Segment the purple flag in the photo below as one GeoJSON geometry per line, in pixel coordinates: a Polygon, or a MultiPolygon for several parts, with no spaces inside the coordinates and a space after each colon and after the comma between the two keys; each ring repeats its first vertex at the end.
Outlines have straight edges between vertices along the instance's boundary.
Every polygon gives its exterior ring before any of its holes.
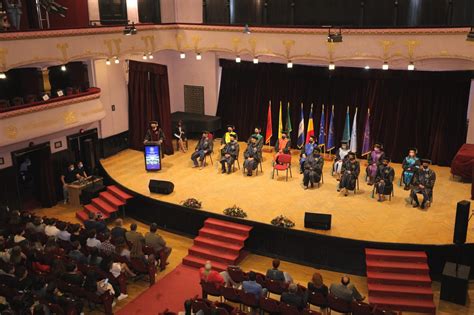
{"type": "Polygon", "coordinates": [[[362,156],[366,155],[369,153],[370,153],[371,148],[370,129],[370,109],[368,109],[368,110],[365,123],[364,132],[363,142],[362,151],[362,156]]]}

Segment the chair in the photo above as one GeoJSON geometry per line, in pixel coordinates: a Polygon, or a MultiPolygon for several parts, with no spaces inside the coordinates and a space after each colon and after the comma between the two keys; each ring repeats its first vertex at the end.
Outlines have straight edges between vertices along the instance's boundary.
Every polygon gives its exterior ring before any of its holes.
{"type": "Polygon", "coordinates": [[[213,315],[215,311],[216,315],[226,315],[233,314],[236,309],[235,307],[226,303],[220,302],[218,302],[214,303],[212,310],[213,310],[213,315]]]}
{"type": "Polygon", "coordinates": [[[352,315],[373,315],[372,308],[369,304],[362,302],[356,301],[352,301],[351,306],[352,311],[352,315]]]}
{"type": "Polygon", "coordinates": [[[229,266],[228,265],[227,271],[231,279],[236,283],[241,283],[246,280],[247,280],[247,276],[246,275],[240,268],[241,267],[229,266]]]}
{"type": "Polygon", "coordinates": [[[65,313],[61,306],[57,304],[49,303],[47,303],[47,306],[52,314],[60,315],[64,315],[65,313]]]}
{"type": "Polygon", "coordinates": [[[242,305],[247,306],[247,307],[256,309],[259,308],[260,303],[259,302],[259,298],[256,297],[255,294],[251,293],[248,293],[242,290],[240,292],[241,297],[241,301],[242,305]]]}
{"type": "Polygon", "coordinates": [[[302,310],[301,315],[322,315],[322,313],[317,311],[311,310],[310,308],[306,308],[302,310]]]}
{"type": "MultiPolygon", "coordinates": [[[[371,198],[375,198],[376,186],[374,183],[372,191],[371,198]]],[[[392,195],[394,198],[394,188],[392,184],[392,186],[391,193],[387,196],[389,196],[389,201],[391,201],[392,195]]]]}
{"type": "Polygon", "coordinates": [[[225,301],[229,301],[234,303],[241,304],[241,297],[239,291],[241,291],[231,287],[222,287],[221,290],[221,294],[225,301]]]}
{"type": "Polygon", "coordinates": [[[326,309],[328,306],[328,302],[327,297],[320,293],[315,292],[311,292],[308,296],[308,303],[311,305],[313,305],[322,309],[326,309]]]}
{"type": "Polygon", "coordinates": [[[272,178],[273,180],[275,171],[277,172],[277,177],[278,175],[278,171],[285,171],[286,169],[286,181],[288,181],[288,170],[290,174],[290,177],[292,177],[291,166],[291,154],[280,154],[278,157],[278,163],[274,163],[273,167],[272,178]]]}
{"type": "Polygon", "coordinates": [[[13,106],[17,106],[25,104],[24,103],[24,101],[22,97],[16,96],[18,97],[14,97],[12,100],[12,102],[13,106]]]}
{"type": "Polygon", "coordinates": [[[209,157],[211,162],[211,165],[213,165],[213,161],[212,154],[213,156],[213,151],[210,152],[204,156],[203,166],[204,164],[204,167],[207,163],[207,157],[209,157]]]}
{"type": "Polygon", "coordinates": [[[397,312],[394,311],[381,309],[376,306],[374,309],[373,314],[374,315],[397,315],[397,312]]]}
{"type": "Polygon", "coordinates": [[[351,311],[351,303],[341,299],[337,297],[332,294],[328,294],[328,305],[330,309],[340,313],[350,313],[351,311]]]}
{"type": "Polygon", "coordinates": [[[259,306],[261,310],[261,311],[273,314],[279,313],[280,309],[279,308],[279,301],[276,300],[268,297],[261,297],[259,302],[259,306]]]}
{"type": "Polygon", "coordinates": [[[284,303],[280,303],[279,306],[279,311],[281,315],[300,315],[300,312],[297,307],[294,306],[289,304],[284,303]]]}
{"type": "Polygon", "coordinates": [[[271,279],[267,279],[265,282],[265,287],[269,292],[277,295],[281,295],[282,293],[286,291],[288,285],[284,282],[280,281],[276,281],[271,279]]]}
{"type": "Polygon", "coordinates": [[[202,311],[204,314],[205,315],[209,315],[211,314],[211,310],[212,302],[206,299],[194,299],[192,302],[192,310],[195,315],[198,311],[202,311]]]}
{"type": "Polygon", "coordinates": [[[6,108],[10,107],[10,102],[9,100],[1,99],[0,102],[0,108],[6,108]]]}
{"type": "Polygon", "coordinates": [[[131,269],[141,274],[144,274],[149,276],[149,280],[150,286],[154,284],[155,282],[156,268],[155,264],[150,262],[151,263],[146,264],[139,258],[132,258],[131,257],[130,262],[131,269]]]}
{"type": "Polygon", "coordinates": [[[222,299],[221,288],[216,286],[215,284],[211,282],[201,281],[201,285],[203,296],[203,298],[206,297],[206,299],[208,295],[216,297],[218,297],[222,303],[222,299]]]}

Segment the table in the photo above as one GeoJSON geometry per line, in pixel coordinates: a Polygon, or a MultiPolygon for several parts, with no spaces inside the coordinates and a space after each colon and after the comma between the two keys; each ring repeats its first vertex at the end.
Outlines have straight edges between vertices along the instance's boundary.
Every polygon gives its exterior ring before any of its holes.
{"type": "Polygon", "coordinates": [[[76,207],[80,207],[81,206],[80,197],[82,193],[83,190],[90,186],[95,185],[99,186],[103,185],[103,178],[101,177],[96,176],[94,177],[90,177],[87,179],[82,181],[78,180],[75,181],[68,185],[69,203],[71,205],[76,207]]]}

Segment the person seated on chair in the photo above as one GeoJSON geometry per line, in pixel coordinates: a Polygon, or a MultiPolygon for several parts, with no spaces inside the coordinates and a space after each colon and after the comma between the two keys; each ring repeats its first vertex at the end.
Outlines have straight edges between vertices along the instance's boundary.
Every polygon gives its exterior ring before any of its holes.
{"type": "Polygon", "coordinates": [[[230,140],[229,142],[225,144],[225,146],[222,151],[222,156],[220,162],[222,166],[222,173],[225,173],[230,174],[232,170],[233,165],[235,161],[238,157],[239,151],[239,145],[237,141],[236,140],[236,135],[234,134],[230,134],[230,140]]]}
{"type": "Polygon", "coordinates": [[[126,232],[126,240],[131,243],[132,243],[136,240],[139,240],[143,245],[145,241],[143,234],[137,231],[137,225],[136,223],[132,223],[130,226],[130,231],[126,232]]]}
{"type": "Polygon", "coordinates": [[[202,282],[214,283],[216,287],[225,286],[231,286],[231,285],[235,287],[236,283],[232,281],[228,272],[226,271],[218,272],[214,270],[212,270],[212,266],[210,261],[206,261],[203,267],[200,268],[199,271],[200,278],[202,282]]]}
{"type": "Polygon", "coordinates": [[[419,168],[420,166],[420,161],[418,157],[416,156],[417,152],[418,151],[414,148],[410,148],[408,154],[403,161],[402,165],[403,171],[402,175],[402,179],[404,186],[404,190],[409,190],[414,174],[419,168]]]}
{"type": "Polygon", "coordinates": [[[160,271],[164,270],[168,264],[167,260],[170,255],[172,251],[172,248],[166,246],[166,242],[161,235],[157,233],[158,228],[156,223],[151,223],[149,232],[145,234],[145,244],[153,249],[156,254],[160,260],[160,271]]]}
{"type": "Polygon", "coordinates": [[[196,146],[194,151],[191,156],[191,161],[192,159],[195,168],[199,166],[198,161],[198,157],[201,169],[204,165],[205,156],[212,153],[212,147],[213,145],[211,140],[209,140],[209,133],[208,131],[204,131],[201,138],[196,146]]]}
{"type": "Polygon", "coordinates": [[[271,280],[284,282],[288,283],[292,283],[293,281],[292,277],[289,274],[278,269],[280,265],[280,260],[275,258],[272,262],[272,268],[267,270],[266,274],[266,278],[271,280]]]}
{"type": "Polygon", "coordinates": [[[344,140],[342,141],[341,142],[341,146],[336,152],[335,158],[333,166],[333,175],[335,175],[337,180],[339,181],[341,176],[341,172],[343,163],[348,159],[348,153],[350,152],[350,148],[348,146],[348,141],[344,140]]]}
{"type": "Polygon", "coordinates": [[[86,170],[82,161],[80,161],[77,163],[76,172],[76,178],[80,180],[82,179],[86,179],[88,176],[86,170]]]}
{"type": "Polygon", "coordinates": [[[420,205],[418,199],[417,194],[423,194],[423,200],[421,204],[421,209],[425,208],[427,203],[431,201],[432,195],[432,191],[435,184],[436,179],[436,175],[434,171],[428,167],[431,163],[431,161],[427,159],[421,159],[422,167],[417,170],[414,175],[412,184],[411,197],[414,202],[413,207],[419,207],[420,205]]]}
{"type": "Polygon", "coordinates": [[[184,124],[183,124],[182,120],[179,120],[176,127],[174,132],[173,135],[177,140],[179,149],[184,153],[188,152],[187,151],[187,147],[185,147],[185,143],[187,139],[186,137],[184,124]]]}
{"type": "Polygon", "coordinates": [[[250,141],[244,153],[244,159],[243,166],[244,168],[247,172],[247,176],[252,176],[252,171],[256,169],[261,160],[261,149],[258,145],[258,138],[256,135],[252,135],[250,139],[250,141]]]}
{"type": "Polygon", "coordinates": [[[317,272],[315,272],[312,277],[311,281],[309,283],[308,281],[307,290],[308,288],[307,293],[318,293],[324,296],[325,297],[327,297],[328,293],[328,287],[324,284],[323,279],[321,274],[317,272]]]}
{"type": "Polygon", "coordinates": [[[346,197],[348,194],[348,190],[355,190],[357,181],[360,171],[360,165],[356,158],[356,154],[353,152],[349,152],[347,157],[349,157],[347,161],[343,163],[341,171],[341,179],[339,183],[338,190],[343,192],[346,197]]]}
{"type": "Polygon", "coordinates": [[[149,126],[149,128],[146,133],[143,144],[144,143],[145,144],[149,142],[155,142],[159,145],[161,145],[165,139],[165,135],[163,131],[159,126],[158,122],[156,121],[150,121],[149,126]]]}
{"type": "Polygon", "coordinates": [[[247,142],[249,145],[253,136],[257,137],[257,147],[261,150],[264,144],[264,140],[262,135],[261,134],[261,127],[257,126],[256,128],[255,126],[254,132],[249,138],[247,142]]]}
{"type": "Polygon", "coordinates": [[[374,146],[373,150],[368,154],[368,165],[366,169],[366,173],[368,178],[368,185],[373,185],[375,181],[375,178],[377,174],[377,171],[381,164],[384,156],[383,146],[379,143],[375,143],[374,146]]]}
{"type": "Polygon", "coordinates": [[[377,174],[375,180],[375,189],[378,196],[378,201],[381,202],[385,200],[385,195],[391,195],[393,188],[393,182],[395,174],[394,170],[389,164],[391,159],[386,156],[384,156],[382,160],[382,165],[378,169],[377,174]]]}
{"type": "Polygon", "coordinates": [[[291,145],[291,141],[288,137],[288,133],[286,131],[282,131],[281,139],[277,139],[275,146],[275,150],[276,154],[274,156],[274,161],[277,162],[278,156],[282,154],[289,154],[290,152],[291,145]]]}
{"type": "Polygon", "coordinates": [[[313,135],[311,135],[308,143],[304,145],[302,149],[301,148],[300,161],[300,173],[301,175],[304,171],[304,164],[306,160],[307,157],[313,154],[313,150],[317,147],[317,143],[315,141],[315,136],[313,135]]]}
{"type": "Polygon", "coordinates": [[[235,127],[236,126],[228,124],[230,125],[227,125],[227,131],[224,135],[221,140],[221,146],[220,151],[221,149],[221,155],[223,155],[223,151],[225,147],[225,145],[229,143],[231,140],[231,135],[233,135],[236,140],[238,137],[236,132],[235,131],[235,127]]]}
{"type": "Polygon", "coordinates": [[[262,288],[262,285],[256,282],[256,276],[255,272],[251,271],[248,274],[248,280],[242,282],[242,288],[245,293],[249,293],[254,294],[257,299],[260,299],[260,297],[265,296],[267,292],[267,289],[262,288]]]}
{"type": "Polygon", "coordinates": [[[315,183],[319,183],[321,180],[324,161],[320,154],[320,148],[316,147],[313,151],[306,159],[304,163],[304,172],[303,181],[304,189],[307,190],[310,183],[312,188],[315,183]]]}
{"type": "Polygon", "coordinates": [[[292,283],[288,286],[288,290],[287,292],[283,292],[281,295],[280,302],[285,303],[298,308],[300,311],[304,309],[306,305],[305,300],[303,295],[298,293],[298,289],[297,284],[292,283]]]}
{"type": "Polygon", "coordinates": [[[330,293],[336,297],[348,302],[352,302],[354,300],[359,301],[363,301],[366,297],[362,296],[354,285],[350,284],[350,278],[347,276],[343,276],[340,283],[337,283],[331,284],[330,289],[329,288],[330,293]]]}

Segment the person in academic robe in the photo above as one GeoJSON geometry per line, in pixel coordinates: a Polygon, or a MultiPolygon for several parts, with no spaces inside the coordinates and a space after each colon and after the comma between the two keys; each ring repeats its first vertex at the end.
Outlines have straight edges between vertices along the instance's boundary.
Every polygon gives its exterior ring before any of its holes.
{"type": "Polygon", "coordinates": [[[224,135],[221,140],[221,155],[223,155],[223,151],[225,147],[225,145],[231,141],[231,135],[232,135],[236,138],[234,139],[238,139],[237,133],[235,131],[235,126],[231,125],[227,125],[227,131],[224,135]]]}
{"type": "Polygon", "coordinates": [[[307,157],[313,154],[314,149],[317,148],[317,143],[315,142],[315,138],[314,136],[310,136],[309,142],[303,146],[302,150],[301,148],[300,161],[300,173],[303,173],[304,171],[304,164],[307,157]]]}
{"type": "Polygon", "coordinates": [[[421,209],[425,208],[427,203],[431,202],[432,196],[432,191],[435,184],[436,179],[436,175],[434,171],[430,167],[431,161],[427,159],[421,159],[422,166],[414,173],[412,184],[411,197],[414,203],[412,207],[419,207],[420,205],[417,194],[422,194],[423,198],[421,205],[421,209]]]}
{"type": "Polygon", "coordinates": [[[226,173],[230,174],[232,170],[232,167],[234,163],[235,159],[237,159],[239,154],[239,145],[236,138],[236,134],[230,134],[230,140],[225,146],[222,151],[222,156],[220,161],[222,166],[222,173],[226,173]]]}
{"type": "Polygon", "coordinates": [[[278,156],[282,154],[290,154],[291,142],[292,141],[288,138],[288,134],[286,131],[282,131],[281,139],[277,139],[275,146],[275,150],[276,154],[274,156],[274,161],[278,162],[278,156]]]}
{"type": "Polygon", "coordinates": [[[378,168],[381,166],[384,155],[383,147],[381,143],[376,143],[374,146],[373,150],[368,154],[368,165],[366,169],[366,172],[368,180],[368,185],[373,185],[375,181],[375,176],[376,178],[378,168]]]}
{"type": "Polygon", "coordinates": [[[173,134],[174,137],[177,141],[179,149],[184,153],[188,152],[187,151],[187,148],[185,144],[186,140],[187,140],[185,130],[184,124],[183,124],[182,120],[179,120],[173,134]]]}
{"type": "Polygon", "coordinates": [[[414,174],[419,168],[420,166],[420,159],[416,156],[417,152],[418,151],[414,148],[410,148],[408,154],[403,161],[402,165],[403,171],[402,175],[402,179],[404,186],[404,190],[409,190],[414,174]]]}
{"type": "Polygon", "coordinates": [[[348,152],[348,159],[343,163],[341,171],[341,179],[339,183],[338,190],[343,192],[346,197],[349,190],[353,191],[356,187],[356,183],[360,172],[360,163],[356,159],[356,154],[353,152],[348,152]]]}
{"type": "Polygon", "coordinates": [[[385,195],[391,195],[393,188],[393,182],[395,175],[394,169],[389,165],[391,159],[386,156],[384,156],[382,160],[382,165],[378,169],[375,181],[375,188],[378,195],[378,201],[381,202],[385,200],[385,195]]]}
{"type": "Polygon", "coordinates": [[[312,188],[315,183],[319,183],[321,179],[322,172],[324,164],[324,160],[320,153],[320,147],[315,147],[312,153],[307,155],[304,164],[304,172],[303,181],[304,189],[307,190],[310,183],[312,188]]]}
{"type": "Polygon", "coordinates": [[[252,135],[250,139],[250,142],[247,147],[244,153],[244,159],[243,166],[247,173],[247,176],[252,176],[252,174],[253,170],[257,169],[259,162],[260,164],[261,158],[261,149],[258,144],[258,139],[257,135],[252,135]]]}
{"type": "Polygon", "coordinates": [[[209,154],[212,154],[213,147],[213,143],[212,142],[209,138],[209,133],[208,131],[204,131],[201,138],[196,146],[194,151],[191,156],[191,160],[193,161],[194,167],[199,167],[198,160],[199,159],[200,166],[202,169],[204,162],[205,156],[209,154]]]}
{"type": "Polygon", "coordinates": [[[149,128],[145,136],[144,140],[144,144],[148,143],[149,142],[155,142],[159,145],[161,145],[165,139],[165,136],[163,131],[159,126],[158,122],[156,121],[150,121],[149,128]]]}
{"type": "Polygon", "coordinates": [[[347,160],[347,156],[350,151],[349,146],[348,148],[348,143],[346,140],[342,140],[344,141],[341,141],[341,146],[336,152],[333,168],[333,173],[336,177],[337,180],[340,180],[342,167],[343,163],[347,160]]]}
{"type": "Polygon", "coordinates": [[[261,150],[264,144],[264,140],[262,135],[261,134],[261,127],[257,127],[259,126],[255,127],[254,132],[249,138],[247,142],[249,145],[253,136],[257,137],[257,145],[260,149],[261,150]]]}

